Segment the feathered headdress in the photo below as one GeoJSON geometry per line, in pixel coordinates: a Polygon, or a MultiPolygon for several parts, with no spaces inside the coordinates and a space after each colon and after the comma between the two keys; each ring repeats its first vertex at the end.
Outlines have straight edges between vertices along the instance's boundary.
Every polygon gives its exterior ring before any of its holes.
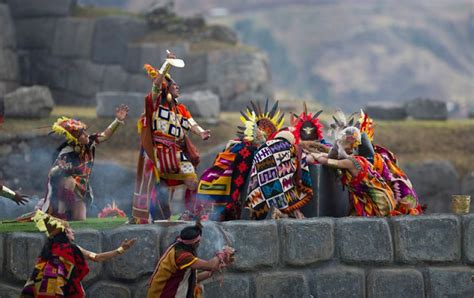
{"type": "Polygon", "coordinates": [[[52,126],[52,132],[50,133],[55,133],[59,135],[64,135],[67,140],[75,144],[78,144],[78,139],[87,127],[85,124],[78,120],[72,119],[65,117],[60,117],[52,126]]]}
{"type": "Polygon", "coordinates": [[[246,112],[240,111],[241,115],[241,121],[245,123],[247,121],[251,121],[252,114],[255,114],[255,121],[259,130],[263,132],[266,136],[267,139],[272,136],[279,130],[280,130],[284,122],[284,113],[280,114],[280,110],[278,110],[278,102],[277,100],[269,111],[269,100],[267,99],[265,103],[265,108],[263,111],[258,101],[256,105],[252,100],[251,102],[251,106],[247,106],[246,112]]]}
{"type": "Polygon", "coordinates": [[[322,109],[313,115],[312,113],[308,113],[306,104],[307,103],[303,102],[304,110],[299,116],[295,114],[293,115],[291,123],[294,129],[293,132],[295,139],[296,145],[302,140],[319,140],[323,139],[322,125],[319,121],[318,116],[322,113],[322,109]]]}
{"type": "Polygon", "coordinates": [[[349,126],[339,131],[336,140],[336,142],[343,144],[347,144],[351,145],[352,148],[355,148],[361,144],[361,133],[359,129],[357,127],[353,126],[349,126]]]}
{"type": "Polygon", "coordinates": [[[118,207],[115,202],[114,200],[112,203],[112,205],[108,204],[98,215],[98,218],[113,217],[125,218],[126,216],[125,212],[119,208],[118,207]]]}
{"type": "Polygon", "coordinates": [[[366,115],[362,109],[361,109],[360,113],[360,117],[358,121],[356,126],[359,128],[361,133],[365,133],[368,137],[371,143],[372,141],[373,143],[374,133],[375,127],[374,122],[367,114],[366,115]]]}
{"type": "Polygon", "coordinates": [[[251,115],[247,115],[246,118],[242,117],[240,117],[242,122],[243,122],[244,126],[238,126],[237,136],[242,140],[250,142],[252,142],[256,139],[257,135],[257,129],[258,131],[256,116],[255,112],[251,112],[253,113],[251,115]]]}
{"type": "Polygon", "coordinates": [[[56,235],[61,232],[65,232],[65,229],[69,227],[69,224],[65,221],[47,214],[40,210],[37,210],[35,214],[32,218],[36,225],[36,226],[40,232],[44,232],[48,237],[52,237],[56,235]]]}

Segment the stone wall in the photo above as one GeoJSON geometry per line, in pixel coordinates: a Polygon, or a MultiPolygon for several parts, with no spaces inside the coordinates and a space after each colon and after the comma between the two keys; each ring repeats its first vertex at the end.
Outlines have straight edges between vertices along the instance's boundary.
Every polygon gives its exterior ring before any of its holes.
{"type": "Polygon", "coordinates": [[[15,83],[19,80],[22,85],[40,85],[47,86],[51,89],[56,104],[69,105],[95,105],[95,93],[107,91],[139,92],[143,95],[151,89],[151,82],[142,68],[145,62],[160,67],[166,55],[165,49],[169,49],[185,60],[187,66],[183,69],[172,69],[172,74],[184,91],[211,90],[221,98],[224,107],[239,108],[251,98],[266,98],[272,96],[269,70],[264,55],[254,50],[241,50],[232,43],[222,49],[200,51],[192,50],[189,39],[183,40],[176,38],[171,42],[164,38],[158,42],[143,41],[148,34],[155,34],[154,30],[145,18],[137,16],[107,16],[95,18],[73,16],[76,0],[8,0],[7,4],[0,4],[0,96],[16,87],[15,83]],[[240,104],[227,104],[234,101],[240,104]]]}
{"type": "MultiPolygon", "coordinates": [[[[204,283],[205,297],[398,297],[402,295],[408,297],[472,297],[474,293],[474,283],[470,280],[474,272],[474,215],[460,216],[441,214],[434,216],[383,218],[349,218],[337,219],[327,218],[252,222],[240,221],[221,223],[205,222],[202,242],[198,252],[200,257],[208,258],[228,240],[237,250],[236,261],[223,275],[222,286],[218,277],[204,283]]],[[[93,264],[84,284],[89,297],[145,297],[147,281],[153,271],[156,260],[186,224],[170,224],[166,225],[126,226],[120,228],[101,231],[89,230],[77,231],[76,242],[89,250],[100,251],[115,249],[124,238],[138,237],[137,245],[124,255],[102,264],[93,264]]],[[[17,297],[21,287],[32,270],[35,258],[39,253],[46,237],[38,233],[11,233],[0,235],[0,289],[1,297],[17,297]]]]}

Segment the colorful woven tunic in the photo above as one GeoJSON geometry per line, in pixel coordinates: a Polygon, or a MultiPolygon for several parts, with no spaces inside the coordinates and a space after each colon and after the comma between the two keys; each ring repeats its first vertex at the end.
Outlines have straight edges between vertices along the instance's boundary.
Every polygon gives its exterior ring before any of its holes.
{"type": "Polygon", "coordinates": [[[192,116],[183,104],[177,104],[170,107],[166,101],[162,99],[154,103],[150,93],[145,99],[145,112],[139,121],[138,125],[141,136],[142,147],[140,153],[137,169],[137,176],[132,213],[138,223],[148,223],[150,213],[155,212],[149,208],[156,205],[156,188],[162,178],[168,186],[173,186],[181,184],[184,179],[191,178],[196,178],[195,169],[183,152],[183,148],[185,132],[190,129],[190,125],[188,121],[192,116]]]}
{"type": "Polygon", "coordinates": [[[211,204],[213,211],[211,219],[223,221],[240,219],[242,203],[241,198],[252,164],[253,156],[258,146],[246,141],[241,141],[230,146],[224,151],[218,154],[215,159],[213,166],[205,171],[201,177],[198,189],[197,199],[202,202],[211,204]]]}
{"type": "Polygon", "coordinates": [[[375,146],[374,167],[382,178],[387,182],[393,191],[397,205],[394,214],[406,214],[417,215],[422,213],[421,207],[416,193],[411,182],[405,173],[398,167],[395,155],[387,149],[380,146],[375,146]]]}
{"type": "Polygon", "coordinates": [[[396,204],[393,191],[385,180],[380,175],[369,161],[361,156],[351,156],[350,158],[359,170],[359,173],[356,177],[352,177],[351,173],[347,170],[343,170],[342,183],[348,187],[350,201],[353,209],[351,213],[358,216],[386,216],[391,215],[395,208],[396,204]]]}
{"type": "Polygon", "coordinates": [[[42,298],[59,297],[80,298],[85,297],[85,293],[81,283],[82,279],[88,274],[89,270],[88,265],[79,247],[69,241],[64,234],[59,234],[48,244],[46,244],[41,255],[37,259],[35,267],[31,276],[26,283],[20,297],[31,297],[42,298]]]}
{"type": "Polygon", "coordinates": [[[195,263],[198,260],[194,253],[181,247],[180,244],[175,244],[170,247],[167,250],[161,258],[150,280],[147,295],[148,298],[160,298],[183,297],[190,298],[194,297],[194,293],[196,282],[196,270],[191,269],[191,265],[195,263]]]}
{"type": "Polygon", "coordinates": [[[297,148],[284,139],[277,138],[267,142],[258,149],[254,156],[250,176],[246,205],[252,209],[255,219],[264,219],[269,211],[270,207],[274,206],[285,213],[289,213],[304,206],[312,197],[313,192],[311,178],[304,153],[297,154],[297,148]]]}

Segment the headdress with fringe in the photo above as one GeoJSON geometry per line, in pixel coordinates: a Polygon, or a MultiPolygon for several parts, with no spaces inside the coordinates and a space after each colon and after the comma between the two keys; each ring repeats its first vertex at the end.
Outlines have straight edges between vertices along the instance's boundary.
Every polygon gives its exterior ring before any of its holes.
{"type": "Polygon", "coordinates": [[[244,126],[238,126],[237,136],[242,140],[244,141],[253,142],[257,137],[257,132],[258,128],[257,123],[256,116],[255,112],[252,111],[251,115],[246,115],[246,118],[242,117],[240,117],[241,121],[243,122],[244,126]]]}
{"type": "Polygon", "coordinates": [[[318,116],[322,113],[322,109],[313,115],[312,113],[308,113],[306,104],[304,101],[303,105],[305,110],[299,115],[293,114],[291,124],[294,128],[293,133],[295,137],[295,143],[298,144],[302,140],[319,140],[323,139],[322,125],[319,121],[318,116]]]}
{"type": "Polygon", "coordinates": [[[87,127],[85,124],[78,120],[72,119],[65,117],[60,117],[52,126],[52,132],[50,133],[55,133],[59,135],[64,135],[67,140],[68,141],[78,145],[78,139],[87,127]]]}
{"type": "Polygon", "coordinates": [[[246,112],[240,111],[241,115],[241,121],[245,123],[247,121],[252,121],[251,118],[254,113],[255,115],[255,121],[259,130],[263,132],[266,136],[267,139],[272,136],[279,130],[280,130],[284,122],[284,113],[280,113],[280,110],[278,110],[278,100],[274,103],[271,109],[269,109],[269,100],[267,99],[265,103],[265,108],[263,109],[258,101],[256,105],[253,101],[250,102],[252,106],[247,106],[246,112]]]}
{"type": "Polygon", "coordinates": [[[338,132],[338,134],[336,138],[336,142],[343,144],[347,144],[351,145],[352,148],[355,148],[361,144],[361,133],[359,129],[357,127],[353,126],[349,126],[345,128],[338,132]]]}
{"type": "Polygon", "coordinates": [[[65,221],[47,214],[40,210],[37,210],[35,214],[32,218],[36,225],[36,226],[40,232],[44,232],[48,237],[52,237],[56,235],[61,232],[64,232],[70,225],[65,221]]]}

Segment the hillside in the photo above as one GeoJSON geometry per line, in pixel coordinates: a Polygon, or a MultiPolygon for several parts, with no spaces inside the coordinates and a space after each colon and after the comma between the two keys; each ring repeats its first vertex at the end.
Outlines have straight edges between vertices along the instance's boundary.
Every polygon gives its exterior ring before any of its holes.
{"type": "Polygon", "coordinates": [[[300,95],[307,95],[325,103],[353,109],[370,100],[404,100],[420,96],[437,98],[467,104],[473,101],[474,87],[474,18],[471,0],[407,1],[331,1],[299,0],[295,1],[275,0],[256,1],[176,0],[175,11],[185,15],[199,13],[208,15],[217,7],[226,8],[228,16],[211,18],[212,22],[229,24],[238,32],[242,41],[267,51],[275,86],[280,89],[285,89],[300,95]]]}

